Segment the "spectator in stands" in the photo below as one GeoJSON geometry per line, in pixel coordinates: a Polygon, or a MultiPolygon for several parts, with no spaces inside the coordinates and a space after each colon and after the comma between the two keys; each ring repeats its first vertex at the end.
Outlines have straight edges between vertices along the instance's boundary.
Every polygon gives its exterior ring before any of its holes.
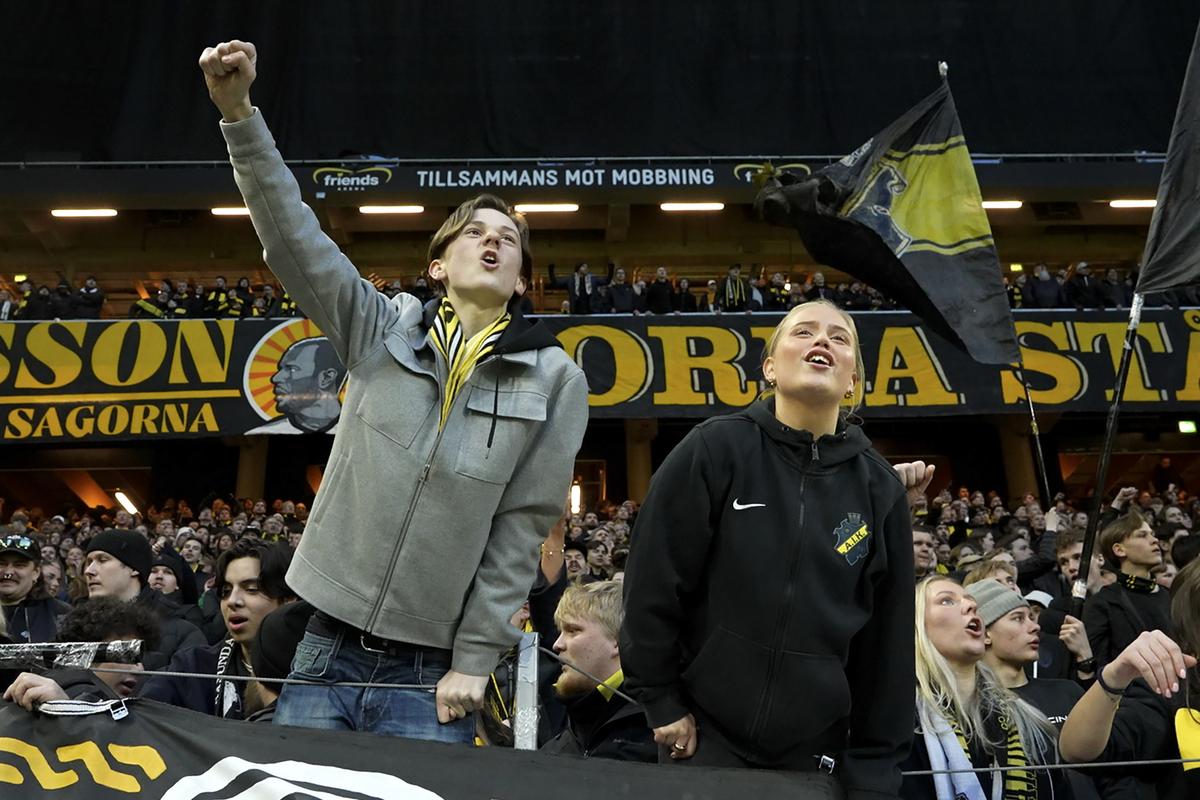
{"type": "Polygon", "coordinates": [[[679,279],[678,290],[675,296],[674,305],[674,311],[677,313],[695,313],[699,310],[696,296],[690,289],[691,284],[688,278],[684,277],[679,279]]]}
{"type": "Polygon", "coordinates": [[[918,580],[936,569],[938,561],[936,553],[936,540],[933,530],[927,526],[913,525],[913,544],[915,575],[918,580]]]}
{"type": "Polygon", "coordinates": [[[653,314],[666,314],[671,312],[676,305],[675,296],[675,291],[670,281],[666,267],[657,267],[654,281],[646,287],[645,294],[646,310],[653,314]]]}
{"type": "Polygon", "coordinates": [[[129,317],[135,319],[170,319],[182,317],[186,314],[186,308],[178,305],[171,297],[169,291],[164,288],[159,290],[154,299],[139,299],[131,307],[129,317]]]}
{"type": "MultiPolygon", "coordinates": [[[[275,318],[285,316],[282,312],[280,300],[276,295],[274,286],[268,283],[261,286],[261,294],[260,298],[263,302],[263,309],[262,316],[269,318],[275,318]]],[[[394,292],[388,296],[393,297],[400,292],[400,283],[398,280],[391,283],[396,286],[394,292]]]]}
{"type": "Polygon", "coordinates": [[[423,274],[418,276],[414,279],[413,286],[405,292],[415,297],[422,306],[423,306],[433,299],[435,295],[433,289],[429,286],[427,277],[423,274]]]}
{"type": "Polygon", "coordinates": [[[716,308],[726,312],[737,312],[750,310],[751,297],[751,288],[748,281],[741,277],[741,264],[733,264],[728,269],[727,274],[716,286],[714,302],[716,308]]]}
{"type": "Polygon", "coordinates": [[[27,279],[17,284],[17,290],[15,299],[17,303],[16,319],[29,319],[25,312],[29,302],[36,296],[33,284],[27,279]]]}
{"type": "Polygon", "coordinates": [[[241,317],[243,312],[243,301],[235,289],[227,287],[225,276],[216,276],[214,287],[209,290],[205,298],[205,317],[216,318],[241,317]]]}
{"type": "Polygon", "coordinates": [[[10,639],[17,643],[36,643],[53,641],[57,633],[60,617],[69,610],[69,606],[48,593],[40,572],[42,558],[36,540],[29,535],[16,533],[10,528],[0,530],[0,606],[10,639]]]}
{"type": "Polygon", "coordinates": [[[1151,570],[1162,561],[1160,544],[1142,515],[1134,509],[1103,529],[1098,540],[1099,550],[1117,575],[1117,580],[1087,600],[1084,610],[1084,622],[1087,628],[1093,652],[1101,663],[1111,662],[1144,631],[1156,630],[1170,631],[1170,597],[1152,578],[1151,570]]]}
{"type": "Polygon", "coordinates": [[[625,268],[613,266],[612,279],[608,286],[608,311],[615,313],[633,313],[634,307],[634,300],[633,287],[627,281],[625,268]]]}
{"type": "Polygon", "coordinates": [[[1129,288],[1120,277],[1116,269],[1108,269],[1105,279],[1101,286],[1105,307],[1114,308],[1129,308],[1132,302],[1132,293],[1129,288]]]}
{"type": "Polygon", "coordinates": [[[43,560],[40,567],[40,573],[47,597],[63,601],[68,598],[63,584],[64,570],[62,563],[55,559],[53,560],[43,560]]]}
{"type": "Polygon", "coordinates": [[[22,300],[18,312],[18,318],[22,320],[41,320],[54,319],[51,315],[51,291],[47,285],[40,285],[32,294],[22,300]]]}
{"type": "Polygon", "coordinates": [[[573,581],[578,580],[588,572],[587,551],[582,544],[567,542],[564,547],[564,553],[565,567],[568,578],[573,581]]]}
{"type": "MultiPolygon", "coordinates": [[[[43,676],[30,672],[21,673],[4,694],[4,699],[15,703],[31,711],[46,701],[74,699],[93,702],[129,698],[135,693],[139,682],[137,674],[144,666],[141,661],[135,663],[113,662],[94,662],[91,669],[55,669],[43,676]]],[[[80,604],[64,616],[58,642],[104,642],[141,640],[143,654],[154,651],[159,644],[160,624],[153,612],[137,604],[126,603],[114,598],[96,598],[80,604]]]]}
{"type": "Polygon", "coordinates": [[[17,315],[19,302],[13,299],[7,290],[0,289],[0,321],[9,321],[17,319],[17,315]]]}
{"type": "MultiPolygon", "coordinates": [[[[1029,677],[1026,669],[1039,660],[1040,628],[1035,612],[1026,599],[994,581],[986,580],[970,586],[969,594],[977,602],[977,611],[985,627],[985,651],[983,662],[992,672],[999,684],[1042,713],[1046,722],[1059,732],[1070,711],[1083,694],[1083,690],[1077,682],[1070,680],[1029,677]]],[[[1076,800],[1097,797],[1095,786],[1089,777],[1072,770],[1066,774],[1076,800]]],[[[1086,645],[1086,636],[1078,632],[1078,636],[1086,645]]]]}
{"type": "Polygon", "coordinates": [[[851,283],[849,290],[842,299],[840,306],[848,311],[862,311],[871,310],[871,302],[863,284],[857,280],[851,283]]]}
{"type": "Polygon", "coordinates": [[[53,295],[48,299],[47,318],[54,320],[69,320],[78,318],[77,311],[77,296],[73,294],[70,284],[65,280],[60,280],[53,295]]]}
{"type": "Polygon", "coordinates": [[[204,645],[205,640],[200,631],[190,623],[172,616],[175,609],[163,596],[143,583],[148,579],[153,559],[149,544],[143,536],[134,532],[109,529],[96,535],[89,541],[84,572],[87,582],[89,597],[113,597],[126,602],[135,602],[154,611],[159,617],[162,627],[162,636],[158,649],[144,653],[143,662],[148,669],[162,669],[178,650],[204,645]]]}
{"type": "Polygon", "coordinates": [[[1045,264],[1039,264],[1036,269],[1034,279],[1027,282],[1023,308],[1042,309],[1062,308],[1066,305],[1062,286],[1058,282],[1049,272],[1045,264]]]}
{"type": "Polygon", "coordinates": [[[1065,288],[1065,294],[1068,306],[1073,306],[1077,311],[1087,309],[1103,309],[1105,305],[1105,290],[1099,281],[1090,274],[1090,265],[1085,260],[1076,266],[1075,273],[1067,282],[1065,288]]]}
{"type": "Polygon", "coordinates": [[[1197,714],[1200,709],[1200,682],[1197,678],[1195,654],[1200,652],[1200,566],[1194,563],[1177,575],[1171,606],[1171,614],[1178,644],[1162,631],[1144,631],[1101,670],[1094,684],[1073,708],[1063,728],[1059,746],[1064,760],[1071,763],[1104,762],[1132,760],[1168,762],[1144,766],[1129,772],[1129,777],[1140,782],[1140,790],[1127,796],[1180,799],[1200,796],[1200,772],[1180,760],[1195,758],[1197,714]]]}
{"type": "Polygon", "coordinates": [[[181,650],[172,659],[166,671],[212,674],[214,681],[156,676],[147,681],[140,696],[229,719],[244,719],[245,681],[225,680],[226,676],[244,677],[253,674],[246,668],[251,658],[251,647],[265,615],[296,598],[284,579],[292,558],[292,550],[284,544],[271,544],[252,538],[243,538],[217,560],[216,580],[220,596],[220,612],[228,632],[228,638],[214,645],[181,650]]]}
{"type": "Polygon", "coordinates": [[[85,280],[84,286],[79,289],[74,299],[73,308],[74,317],[81,319],[99,319],[101,315],[101,309],[105,301],[105,292],[98,286],[95,276],[89,275],[85,280]]]}
{"type": "Polygon", "coordinates": [[[925,579],[917,586],[915,624],[918,734],[904,768],[911,771],[980,769],[946,774],[906,777],[898,794],[906,800],[930,800],[948,798],[1022,797],[1043,799],[1071,796],[1062,772],[1040,770],[993,772],[988,770],[1054,763],[1056,732],[1042,714],[1003,686],[991,671],[978,665],[985,653],[986,631],[975,600],[953,581],[939,576],[925,579]],[[1004,775],[1004,788],[992,787],[1000,774],[1004,775]]]}
{"type": "Polygon", "coordinates": [[[540,749],[547,753],[654,763],[659,759],[653,733],[641,708],[616,692],[622,688],[624,680],[617,640],[623,616],[620,584],[610,581],[569,587],[562,596],[554,615],[556,625],[560,633],[553,645],[553,650],[561,656],[563,667],[554,688],[556,695],[567,704],[567,726],[560,734],[540,749]]]}
{"type": "Polygon", "coordinates": [[[807,301],[824,300],[837,305],[837,298],[833,289],[826,286],[825,277],[822,272],[814,272],[805,287],[804,299],[807,301]]]}
{"type": "Polygon", "coordinates": [[[702,765],[812,769],[814,756],[830,756],[846,793],[873,792],[894,797],[899,787],[898,766],[911,741],[911,634],[908,627],[914,573],[908,490],[922,494],[934,472],[920,462],[907,466],[904,480],[873,450],[861,429],[846,422],[842,402],[860,403],[864,370],[854,320],[827,302],[814,302],[794,308],[775,329],[764,350],[763,376],[775,392],[741,412],[711,419],[693,429],[660,466],[635,525],[625,579],[626,616],[620,639],[622,661],[632,694],[644,705],[658,740],[676,761],[691,759],[702,765]],[[889,670],[881,674],[866,653],[889,652],[889,670]],[[755,557],[747,559],[746,536],[753,531],[755,557]],[[822,654],[816,658],[791,659],[789,653],[822,654]],[[772,628],[763,619],[790,620],[772,628]]]}
{"type": "Polygon", "coordinates": [[[1191,535],[1179,539],[1171,546],[1171,559],[1177,570],[1181,571],[1200,554],[1200,535],[1191,535]]]}
{"type": "Polygon", "coordinates": [[[790,291],[783,273],[777,272],[772,275],[770,282],[763,289],[763,309],[767,311],[786,311],[790,306],[790,291]]]}
{"type": "Polygon", "coordinates": [[[238,279],[234,292],[239,300],[239,305],[244,308],[250,307],[255,300],[255,296],[250,284],[250,279],[244,276],[238,279]]]}
{"type": "MultiPolygon", "coordinates": [[[[205,50],[200,63],[212,101],[221,110],[235,176],[264,245],[266,261],[356,372],[348,390],[356,409],[339,428],[315,512],[287,580],[318,608],[295,657],[295,674],[337,681],[366,679],[435,685],[434,690],[373,690],[370,714],[339,712],[347,689],[289,684],[280,695],[276,723],[354,729],[468,743],[475,737],[471,714],[481,706],[490,671],[518,637],[509,620],[533,581],[536,546],[558,518],[587,420],[586,377],[543,326],[527,321],[514,302],[533,281],[528,226],[512,207],[492,195],[480,195],[457,207],[430,241],[427,272],[445,294],[425,309],[383,299],[322,232],[249,96],[257,56],[252,44],[229,42],[205,50]],[[479,388],[494,382],[493,407],[477,413],[479,388]],[[500,400],[500,377],[532,391],[500,400]],[[415,453],[436,453],[431,470],[422,468],[415,453]],[[403,524],[396,525],[397,507],[412,506],[403,524]],[[379,483],[381,490],[363,492],[363,479],[379,483]],[[346,530],[357,536],[357,547],[345,548],[346,530]],[[329,650],[329,638],[342,640],[341,649],[329,650]],[[536,397],[555,399],[538,409],[536,397]]],[[[360,707],[367,691],[354,689],[345,707],[360,707]]]]}
{"type": "Polygon", "coordinates": [[[593,302],[597,287],[608,282],[608,279],[591,275],[589,265],[585,262],[580,262],[570,277],[556,278],[554,263],[549,265],[549,287],[554,288],[566,288],[568,295],[572,314],[589,314],[594,313],[593,302]]]}

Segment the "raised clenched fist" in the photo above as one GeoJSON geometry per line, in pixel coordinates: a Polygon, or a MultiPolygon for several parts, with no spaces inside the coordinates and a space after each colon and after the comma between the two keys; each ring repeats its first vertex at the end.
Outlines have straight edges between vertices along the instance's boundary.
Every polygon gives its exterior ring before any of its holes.
{"type": "Polygon", "coordinates": [[[233,40],[204,49],[199,59],[199,65],[204,75],[210,98],[221,112],[225,121],[233,122],[248,118],[253,112],[249,97],[249,89],[256,76],[256,49],[252,43],[233,40]]]}

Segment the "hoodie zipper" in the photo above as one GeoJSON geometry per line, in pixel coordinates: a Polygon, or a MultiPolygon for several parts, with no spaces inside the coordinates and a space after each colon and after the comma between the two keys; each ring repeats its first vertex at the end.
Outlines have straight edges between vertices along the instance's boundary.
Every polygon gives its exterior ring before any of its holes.
{"type": "MultiPolygon", "coordinates": [[[[809,471],[805,469],[802,473],[798,493],[800,500],[800,507],[797,522],[799,540],[794,550],[788,571],[781,612],[778,616],[772,641],[772,653],[758,706],[758,710],[750,730],[750,741],[756,742],[767,719],[772,705],[773,696],[772,685],[783,660],[784,652],[783,647],[790,624],[792,602],[795,591],[795,575],[805,548],[804,524],[806,513],[806,504],[804,498],[804,491],[809,471]]],[[[815,440],[812,445],[812,458],[815,462],[820,458],[815,440]]]]}
{"type": "MultiPolygon", "coordinates": [[[[397,566],[399,555],[405,541],[418,503],[428,480],[432,465],[446,428],[440,427],[432,447],[424,460],[424,465],[419,475],[417,484],[403,521],[397,541],[393,548],[388,567],[381,589],[364,628],[370,632],[376,623],[385,600],[397,566]]],[[[477,368],[487,363],[500,356],[493,354],[475,367],[477,368]]],[[[464,401],[461,396],[456,399],[455,406],[464,401]]]]}

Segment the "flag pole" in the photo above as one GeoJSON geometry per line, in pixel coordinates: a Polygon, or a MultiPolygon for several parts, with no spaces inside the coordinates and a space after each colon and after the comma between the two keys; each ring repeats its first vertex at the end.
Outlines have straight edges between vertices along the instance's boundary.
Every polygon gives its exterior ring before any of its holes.
{"type": "Polygon", "coordinates": [[[1097,471],[1096,481],[1077,578],[1072,588],[1071,614],[1081,620],[1083,605],[1087,595],[1087,584],[1105,491],[1108,468],[1115,439],[1120,406],[1125,387],[1143,304],[1143,294],[1135,292],[1131,306],[1129,320],[1117,373],[1113,398],[1108,414],[1105,436],[1097,471]]]}
{"type": "Polygon", "coordinates": [[[1043,503],[1050,507],[1053,497],[1050,490],[1049,475],[1046,465],[1040,434],[1039,427],[1031,394],[1031,388],[1025,376],[1023,360],[1020,360],[1015,368],[1016,374],[1024,389],[1030,417],[1031,431],[1034,439],[1037,464],[1041,480],[1040,488],[1043,495],[1043,503]]]}

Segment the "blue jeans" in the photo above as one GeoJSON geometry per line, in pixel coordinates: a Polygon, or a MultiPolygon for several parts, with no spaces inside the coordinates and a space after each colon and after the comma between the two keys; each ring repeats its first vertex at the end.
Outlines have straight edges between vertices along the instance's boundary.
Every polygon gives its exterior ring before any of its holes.
{"type": "Polygon", "coordinates": [[[350,682],[413,684],[428,688],[414,689],[384,689],[342,686],[285,684],[277,702],[274,724],[333,730],[353,730],[418,739],[455,743],[473,743],[475,730],[474,715],[446,724],[438,723],[435,702],[436,683],[450,670],[451,655],[449,651],[412,645],[400,646],[393,644],[390,654],[366,649],[354,631],[317,613],[312,619],[296,651],[289,677],[326,684],[350,682]]]}

